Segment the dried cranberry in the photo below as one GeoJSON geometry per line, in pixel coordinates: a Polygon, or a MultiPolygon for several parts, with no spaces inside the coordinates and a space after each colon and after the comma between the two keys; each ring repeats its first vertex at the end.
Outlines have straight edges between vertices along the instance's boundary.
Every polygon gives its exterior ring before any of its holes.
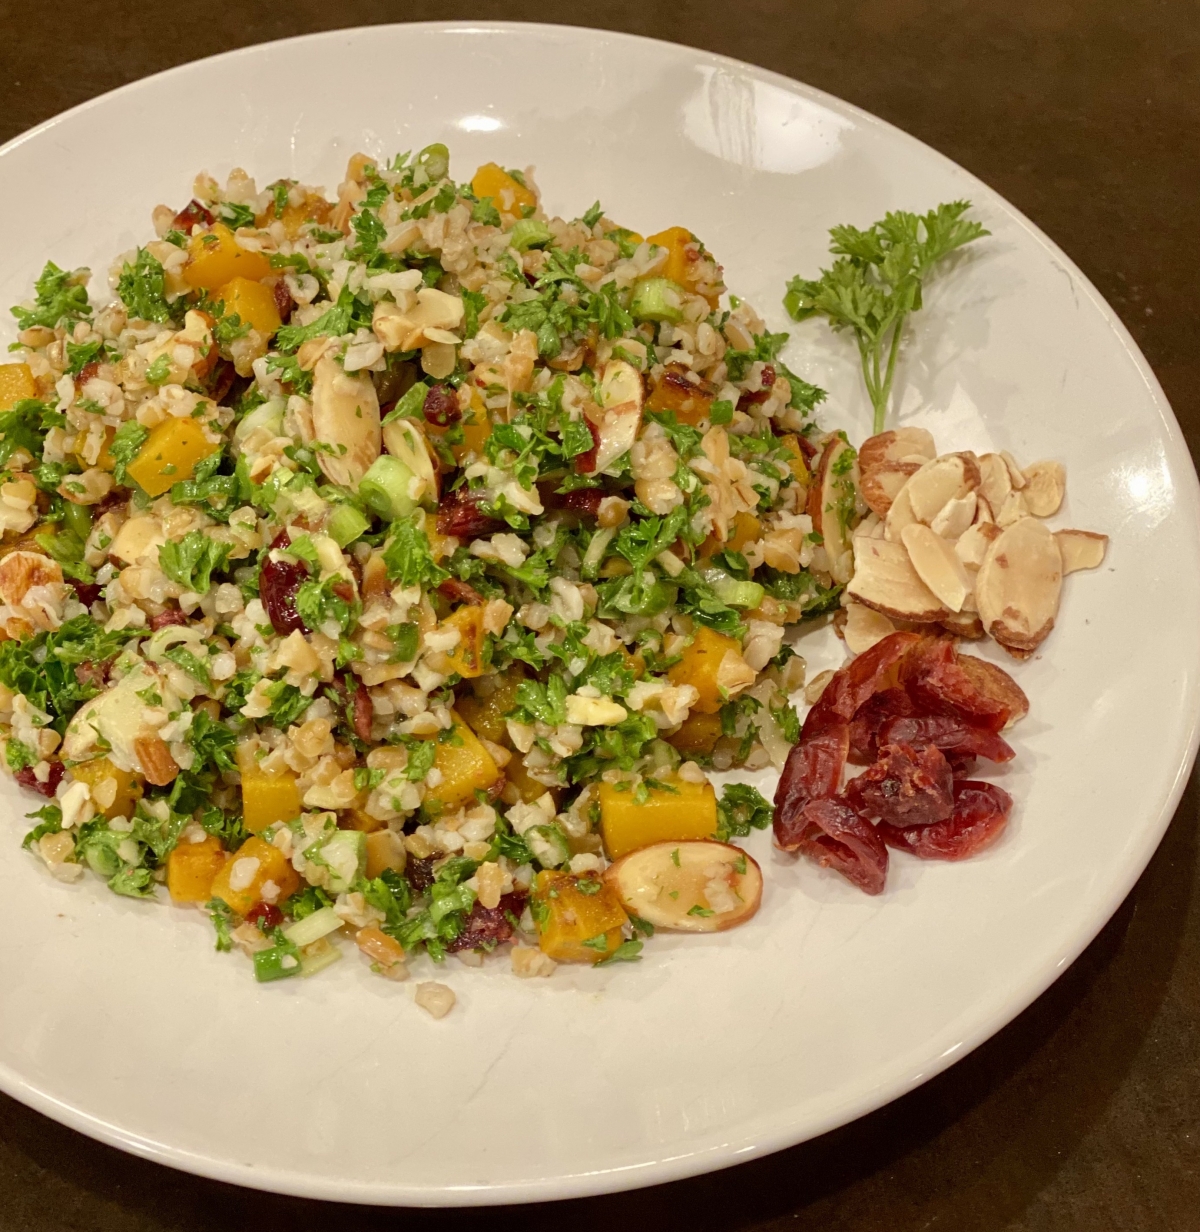
{"type": "Polygon", "coordinates": [[[275,306],[282,322],[286,324],[290,319],[295,303],[283,279],[281,279],[274,284],[272,291],[275,306]]]}
{"type": "Polygon", "coordinates": [[[480,509],[479,499],[463,489],[458,489],[447,496],[440,506],[437,521],[437,530],[440,535],[464,539],[471,539],[503,531],[505,525],[502,521],[486,514],[480,509]]]}
{"type": "Polygon", "coordinates": [[[190,236],[194,226],[198,224],[205,227],[210,227],[214,221],[214,215],[199,202],[194,199],[175,215],[172,224],[173,228],[183,231],[186,235],[190,236]]]}
{"type": "Polygon", "coordinates": [[[578,488],[562,495],[559,507],[594,519],[598,514],[600,504],[607,494],[600,488],[578,488]]]}
{"type": "Polygon", "coordinates": [[[446,428],[459,421],[463,417],[457,394],[453,387],[445,385],[433,385],[424,398],[423,410],[426,421],[438,427],[446,428]]]}
{"type": "Polygon", "coordinates": [[[246,922],[257,925],[264,932],[277,927],[282,923],[283,917],[282,913],[276,905],[260,901],[248,911],[245,917],[246,922]]]}
{"type": "MultiPolygon", "coordinates": [[[[301,561],[275,561],[268,555],[263,562],[260,574],[260,599],[275,631],[282,636],[295,631],[308,631],[306,627],[295,606],[296,594],[300,586],[308,577],[308,567],[301,561]]],[[[272,543],[272,550],[286,549],[290,542],[286,531],[280,533],[272,543]]]]}
{"type": "Polygon", "coordinates": [[[89,608],[103,595],[103,588],[98,585],[75,581],[70,584],[74,587],[80,603],[89,608]]]}
{"type": "Polygon", "coordinates": [[[112,665],[115,661],[115,656],[98,663],[88,662],[77,664],[74,669],[77,682],[84,687],[92,688],[99,691],[107,684],[112,665]]]}
{"type": "Polygon", "coordinates": [[[740,401],[755,403],[763,403],[770,395],[777,378],[776,369],[770,364],[764,366],[761,373],[761,388],[757,391],[742,391],[740,401]]]}
{"type": "Polygon", "coordinates": [[[93,518],[98,519],[104,514],[125,506],[128,502],[128,494],[123,488],[111,488],[93,508],[93,518]]]}
{"type": "MultiPolygon", "coordinates": [[[[231,361],[223,359],[217,359],[206,384],[208,395],[218,404],[225,400],[232,388],[237,375],[235,367],[231,361]]],[[[217,354],[215,345],[212,349],[212,355],[217,354]]]]}
{"type": "Polygon", "coordinates": [[[449,578],[438,585],[438,593],[451,602],[478,606],[484,604],[484,599],[482,595],[467,583],[458,579],[449,578]]]}
{"type": "Polygon", "coordinates": [[[848,727],[840,724],[801,738],[788,755],[775,795],[774,835],[776,844],[783,850],[796,850],[800,845],[808,825],[804,818],[804,810],[810,801],[834,796],[839,789],[848,749],[848,727]]]}
{"type": "Polygon", "coordinates": [[[49,763],[49,774],[46,781],[42,782],[37,779],[32,767],[27,767],[15,772],[14,777],[19,784],[36,792],[48,798],[54,799],[57,788],[65,773],[62,763],[57,761],[49,763]]]}
{"type": "Polygon", "coordinates": [[[364,742],[370,740],[373,721],[373,706],[366,686],[358,676],[352,675],[354,687],[350,705],[352,724],[356,736],[364,742]]]}
{"type": "Polygon", "coordinates": [[[920,709],[927,713],[956,715],[979,727],[998,733],[1013,715],[1012,706],[1000,698],[982,691],[958,662],[957,649],[949,638],[925,638],[905,663],[903,671],[905,686],[920,709]]]}
{"type": "Polygon", "coordinates": [[[930,825],[900,828],[881,824],[877,830],[888,845],[925,859],[960,860],[975,854],[994,843],[1005,829],[1012,808],[1012,797],[1002,789],[990,783],[967,780],[955,783],[954,791],[954,812],[950,818],[930,825]]]}
{"type": "Polygon", "coordinates": [[[434,857],[421,858],[410,857],[407,862],[405,870],[405,876],[414,894],[420,894],[427,890],[434,882],[435,874],[433,869],[434,857]]]}
{"type": "Polygon", "coordinates": [[[804,827],[797,849],[823,867],[833,868],[869,895],[877,895],[884,889],[889,862],[887,848],[873,826],[861,818],[842,797],[811,800],[803,810],[804,827]]]}
{"type": "Polygon", "coordinates": [[[583,453],[576,456],[574,460],[579,473],[589,474],[595,472],[600,444],[600,434],[595,424],[585,417],[584,421],[587,425],[591,434],[593,443],[591,448],[583,453]]]}
{"type": "Polygon", "coordinates": [[[945,820],[951,816],[954,810],[952,770],[942,751],[931,745],[918,751],[908,744],[894,743],[881,746],[878,760],[862,774],[851,780],[846,789],[847,798],[862,816],[879,818],[884,822],[897,826],[925,825],[945,820]]]}
{"type": "Polygon", "coordinates": [[[162,612],[151,617],[149,621],[150,628],[154,631],[170,626],[180,626],[188,624],[188,617],[176,606],[167,608],[162,612]]]}
{"type": "Polygon", "coordinates": [[[81,390],[89,381],[98,375],[100,365],[100,361],[96,360],[92,360],[87,363],[74,378],[75,386],[77,390],[81,390]]]}
{"type": "MultiPolygon", "coordinates": [[[[850,759],[859,764],[870,764],[876,757],[880,740],[880,731],[890,721],[899,716],[907,716],[915,713],[915,704],[903,688],[885,689],[871,697],[859,707],[850,725],[850,759]]],[[[907,736],[897,735],[894,739],[901,739],[919,745],[936,741],[909,740],[907,736]]]]}
{"type": "Polygon", "coordinates": [[[975,726],[956,716],[948,715],[911,715],[893,717],[884,722],[878,730],[878,741],[883,744],[901,741],[914,746],[934,745],[944,753],[951,762],[968,758],[983,757],[994,762],[1003,763],[1012,760],[1015,754],[1010,745],[995,733],[975,726]]]}
{"type": "Polygon", "coordinates": [[[477,900],[464,920],[462,932],[445,946],[448,952],[456,952],[506,942],[512,939],[514,928],[508,916],[518,919],[525,906],[525,895],[517,892],[502,896],[496,908],[486,908],[477,900]]]}

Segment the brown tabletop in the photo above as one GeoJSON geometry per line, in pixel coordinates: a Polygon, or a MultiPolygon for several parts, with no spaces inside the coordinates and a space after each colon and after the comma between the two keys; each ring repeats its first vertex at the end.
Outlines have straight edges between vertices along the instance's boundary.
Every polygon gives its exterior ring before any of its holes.
{"type": "MultiPolygon", "coordinates": [[[[779,1155],[706,1177],[610,1198],[482,1213],[359,1211],[255,1193],[175,1173],[96,1144],[0,1095],[0,1232],[118,1229],[300,1229],[308,1226],[442,1228],[584,1228],[859,1230],[1175,1232],[1200,1229],[1200,796],[1195,774],[1161,849],[1116,917],[1060,981],[997,1037],[923,1088],[853,1125],[779,1155]]],[[[171,6],[62,0],[54,6],[8,6],[0,65],[0,141],[96,94],[169,66],[243,45],[324,28],[382,21],[472,17],[582,22],[692,44],[769,67],[849,100],[913,133],[981,177],[1033,219],[1076,260],[1122,317],[1161,379],[1196,458],[1200,452],[1200,263],[1196,262],[1200,182],[1200,15],[1192,0],[687,0],[598,0],[586,7],[559,3],[389,4],[380,0],[220,0],[171,6]]],[[[267,1117],[232,1133],[273,1132],[267,1117]]]]}

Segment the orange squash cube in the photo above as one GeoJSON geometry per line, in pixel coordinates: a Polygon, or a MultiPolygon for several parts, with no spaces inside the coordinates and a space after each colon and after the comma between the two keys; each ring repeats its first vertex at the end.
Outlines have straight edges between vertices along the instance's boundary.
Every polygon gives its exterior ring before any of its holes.
{"type": "Polygon", "coordinates": [[[647,411],[674,412],[678,422],[695,426],[708,417],[715,397],[715,392],[707,382],[694,383],[688,379],[681,365],[669,365],[653,384],[646,406],[647,411]]]}
{"type": "Polygon", "coordinates": [[[697,625],[692,643],[684,650],[680,662],[669,668],[668,677],[674,685],[690,684],[696,688],[701,696],[692,707],[692,713],[715,714],[725,702],[717,683],[717,674],[721,663],[728,651],[741,652],[739,642],[706,626],[697,625]]]}
{"type": "Polygon", "coordinates": [[[684,227],[674,226],[646,238],[649,243],[667,249],[668,257],[664,266],[656,272],[656,277],[663,277],[686,286],[691,263],[688,259],[686,246],[695,241],[691,232],[684,227]]]}
{"type": "Polygon", "coordinates": [[[167,885],[172,900],[179,903],[199,903],[209,901],[213,896],[212,890],[215,879],[226,863],[228,856],[215,836],[209,835],[196,844],[183,839],[170,853],[167,864],[167,885]]]}
{"type": "Polygon", "coordinates": [[[143,794],[144,786],[142,777],[138,774],[120,769],[104,757],[75,765],[71,771],[73,779],[88,783],[95,805],[107,820],[119,816],[131,818],[137,802],[143,794]]]}
{"type": "Polygon", "coordinates": [[[525,209],[536,207],[537,199],[533,192],[521,184],[496,163],[486,163],[477,170],[471,181],[472,191],[478,199],[491,198],[497,210],[510,219],[522,218],[525,209]]]}
{"type": "Polygon", "coordinates": [[[36,398],[36,384],[29,365],[23,363],[0,364],[0,411],[10,410],[17,401],[36,398]]]}
{"type": "Polygon", "coordinates": [[[686,757],[710,755],[722,733],[720,718],[717,714],[691,713],[681,726],[678,732],[666,736],[665,740],[686,757]]]}
{"type": "Polygon", "coordinates": [[[511,671],[501,674],[481,677],[481,684],[473,687],[478,691],[467,694],[458,700],[457,707],[459,714],[477,735],[496,744],[506,745],[508,741],[506,717],[515,708],[517,691],[521,677],[511,671]]]}
{"type": "Polygon", "coordinates": [[[220,447],[209,440],[199,422],[191,418],[171,417],[153,429],[137,455],[127,468],[127,472],[152,498],[165,494],[173,484],[191,478],[198,463],[220,447]]]}
{"type": "Polygon", "coordinates": [[[243,826],[256,835],[271,825],[295,819],[304,811],[295,773],[286,770],[276,774],[266,773],[257,763],[249,746],[240,745],[237,754],[242,786],[243,826]]]}
{"type": "Polygon", "coordinates": [[[531,908],[538,930],[540,948],[556,961],[594,963],[606,957],[621,945],[623,938],[622,930],[629,920],[614,892],[597,877],[581,877],[553,870],[545,870],[538,873],[534,881],[531,908]]]}
{"type": "Polygon", "coordinates": [[[272,289],[262,283],[239,275],[223,285],[214,295],[214,299],[223,302],[225,316],[237,315],[244,324],[265,335],[272,335],[282,324],[272,289]]]}
{"type": "Polygon", "coordinates": [[[808,486],[810,476],[797,435],[789,434],[779,438],[778,444],[787,448],[791,454],[788,464],[796,480],[801,484],[808,486]]]}
{"type": "Polygon", "coordinates": [[[306,224],[315,223],[325,228],[329,225],[333,210],[333,206],[323,198],[316,194],[309,194],[301,205],[295,206],[290,203],[284,207],[281,219],[287,238],[294,240],[299,237],[306,224]]]}
{"type": "Polygon", "coordinates": [[[188,260],[183,269],[183,280],[194,290],[213,290],[223,286],[237,276],[257,282],[272,272],[268,258],[260,252],[253,252],[241,246],[230,229],[222,223],[215,223],[210,230],[192,237],[188,243],[188,260]]]}
{"type": "Polygon", "coordinates": [[[366,840],[366,857],[365,876],[369,879],[374,879],[387,869],[402,873],[406,866],[406,852],[401,837],[389,828],[384,827],[368,834],[366,840]]]}
{"type": "Polygon", "coordinates": [[[223,900],[237,915],[245,916],[259,901],[283,902],[300,888],[300,877],[280,850],[256,836],[248,839],[217,873],[212,883],[210,897],[223,900]]]}
{"type": "Polygon", "coordinates": [[[488,789],[501,778],[501,771],[475,734],[456,712],[451,712],[455,724],[449,733],[443,733],[446,739],[434,738],[437,742],[434,766],[441,774],[441,781],[428,789],[427,798],[439,800],[447,811],[453,811],[475,800],[475,791],[488,789]]]}
{"type": "Polygon", "coordinates": [[[639,800],[632,785],[622,792],[615,784],[601,782],[599,786],[602,837],[609,858],[614,861],[629,852],[660,841],[682,841],[711,838],[717,827],[716,795],[710,782],[697,783],[672,778],[662,780],[664,787],[647,787],[648,798],[639,800]]]}
{"type": "Polygon", "coordinates": [[[445,653],[451,664],[451,670],[466,678],[480,677],[484,673],[483,654],[484,631],[483,624],[483,606],[466,604],[458,608],[441,622],[442,629],[454,629],[461,635],[458,644],[445,653]]]}
{"type": "Polygon", "coordinates": [[[523,802],[530,803],[539,799],[548,792],[557,799],[556,790],[532,777],[521,754],[516,752],[504,770],[508,783],[514,787],[523,802]]]}

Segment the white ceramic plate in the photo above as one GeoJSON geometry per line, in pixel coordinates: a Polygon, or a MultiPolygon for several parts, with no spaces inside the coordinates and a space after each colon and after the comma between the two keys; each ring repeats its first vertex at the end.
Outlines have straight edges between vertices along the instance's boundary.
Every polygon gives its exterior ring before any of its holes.
{"type": "MultiPolygon", "coordinates": [[[[1056,456],[1068,464],[1069,501],[1057,523],[1107,531],[1113,546],[1103,571],[1069,578],[1059,626],[1039,656],[1015,670],[1034,703],[1004,782],[1019,804],[1000,845],[962,866],[895,858],[887,893],[871,900],[834,875],[773,853],[765,834],[750,845],[768,874],[764,908],[748,926],[714,939],[656,939],[643,963],[605,972],[567,970],[535,983],[447,964],[460,1005],[439,1023],[414,1006],[407,989],[370,976],[353,957],[314,980],[256,987],[244,960],[214,954],[209,926],[194,913],[115,898],[95,879],[63,887],[17,849],[29,800],[5,782],[0,863],[0,1085],[13,1096],[84,1132],[161,1162],[229,1181],[305,1195],[383,1203],[468,1204],[588,1195],[701,1173],[795,1143],[874,1109],[951,1064],[1010,1020],[1077,956],[1128,892],[1169,822],[1197,744],[1200,549],[1196,476],[1161,389],[1117,318],[1068,259],[1002,199],[938,154],[857,109],[763,70],[684,48],[589,30],[512,25],[419,25],[345,31],[252,48],[152,77],[59,117],[0,150],[0,304],[21,300],[45,258],[104,271],[113,255],[147,237],[154,204],[187,201],[194,172],[244,166],[263,183],[283,174],[335,188],[351,152],[380,156],[444,140],[459,180],[483,160],[536,168],[549,210],[575,215],[599,196],[610,215],[646,233],[681,222],[723,261],[728,284],[781,329],[783,280],[823,262],[829,225],[968,196],[995,236],[934,289],[899,374],[905,421],[929,425],[941,448],[1007,448],[1024,461],[1056,456]]],[[[823,420],[863,438],[868,420],[851,345],[814,322],[794,331],[786,360],[832,393],[823,420]]],[[[808,653],[815,669],[833,658],[819,638],[808,653]]]]}

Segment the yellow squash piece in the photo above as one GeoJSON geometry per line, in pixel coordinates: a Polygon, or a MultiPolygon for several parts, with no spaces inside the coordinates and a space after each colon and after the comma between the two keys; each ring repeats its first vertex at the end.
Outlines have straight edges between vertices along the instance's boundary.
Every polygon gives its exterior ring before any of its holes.
{"type": "Polygon", "coordinates": [[[467,694],[458,700],[457,707],[459,714],[478,736],[497,744],[507,744],[507,728],[506,717],[515,709],[517,689],[522,677],[510,672],[482,677],[479,685],[472,687],[478,691],[467,694]],[[495,686],[485,693],[484,686],[495,686]]]}
{"type": "Polygon", "coordinates": [[[247,746],[243,745],[238,749],[238,760],[242,784],[243,822],[246,829],[255,834],[272,825],[293,820],[303,812],[303,806],[295,774],[286,770],[276,774],[270,774],[262,770],[247,746]]]}
{"type": "Polygon", "coordinates": [[[778,445],[786,447],[792,456],[788,464],[795,478],[801,485],[808,486],[810,476],[797,435],[789,434],[779,438],[778,445]]]}
{"type": "Polygon", "coordinates": [[[107,820],[119,816],[131,818],[136,804],[143,794],[144,786],[142,777],[138,774],[120,769],[106,758],[98,758],[75,766],[70,770],[73,778],[88,784],[93,800],[107,820]]]}
{"type": "Polygon", "coordinates": [[[169,854],[167,868],[167,885],[172,900],[179,903],[196,903],[207,902],[213,897],[212,889],[215,878],[224,867],[228,857],[216,836],[208,835],[201,842],[193,843],[184,839],[169,854]]]}
{"type": "Polygon", "coordinates": [[[427,799],[440,801],[446,811],[453,811],[475,800],[475,791],[489,789],[501,776],[501,771],[475,734],[456,712],[452,712],[454,727],[438,739],[434,766],[441,774],[441,782],[427,790],[427,799]]]}
{"type": "Polygon", "coordinates": [[[673,685],[691,684],[699,691],[699,699],[692,707],[692,713],[713,714],[717,712],[726,699],[722,695],[717,683],[717,675],[721,662],[729,651],[740,652],[740,643],[705,626],[697,625],[692,643],[684,650],[681,661],[669,669],[668,676],[673,685]]]}
{"type": "Polygon", "coordinates": [[[36,384],[30,368],[24,363],[0,364],[0,411],[10,410],[17,401],[36,397],[36,384]]]}
{"type": "Polygon", "coordinates": [[[600,782],[601,831],[608,857],[614,861],[629,852],[662,841],[681,841],[710,838],[717,829],[716,796],[709,782],[697,783],[674,778],[663,780],[664,788],[648,787],[648,799],[639,800],[632,785],[622,792],[616,784],[600,782]]]}
{"type": "Polygon", "coordinates": [[[222,223],[215,223],[211,230],[192,237],[188,244],[188,260],[183,269],[183,279],[193,290],[215,290],[239,276],[256,282],[272,273],[269,259],[260,252],[253,252],[241,246],[230,229],[222,223]]]}
{"type": "Polygon", "coordinates": [[[521,184],[506,171],[495,163],[486,163],[477,170],[471,182],[472,191],[478,199],[491,198],[497,210],[510,219],[520,219],[524,214],[524,209],[536,207],[537,201],[535,194],[521,184]]]}
{"type": "Polygon", "coordinates": [[[191,478],[198,463],[219,448],[209,440],[199,422],[193,419],[172,417],[154,428],[139,452],[127,468],[127,473],[153,498],[164,494],[175,483],[191,478]]]}
{"type": "Polygon", "coordinates": [[[280,328],[282,323],[272,289],[262,283],[238,275],[224,285],[213,295],[215,300],[223,302],[225,316],[237,315],[242,323],[265,335],[270,335],[280,328]]]}
{"type": "Polygon", "coordinates": [[[628,923],[628,918],[614,892],[597,877],[573,875],[557,871],[545,870],[538,873],[534,881],[531,908],[538,929],[540,949],[556,961],[594,963],[615,951],[623,941],[622,927],[628,923]]]}
{"type": "Polygon", "coordinates": [[[273,883],[274,891],[269,895],[272,903],[282,903],[300,888],[300,878],[290,863],[278,848],[255,836],[247,840],[222,867],[213,880],[210,897],[224,901],[237,915],[245,916],[259,901],[264,901],[264,890],[268,883],[273,883]],[[243,861],[257,861],[257,865],[246,865],[243,861]],[[231,881],[240,888],[234,889],[231,881]]]}
{"type": "Polygon", "coordinates": [[[387,869],[402,873],[406,865],[406,853],[401,837],[389,828],[383,828],[367,834],[365,876],[369,879],[374,879],[387,869]]]}
{"type": "Polygon", "coordinates": [[[476,678],[484,673],[483,652],[484,633],[483,622],[484,607],[477,605],[463,605],[450,614],[441,624],[443,629],[455,629],[460,635],[459,643],[446,653],[451,665],[451,670],[466,678],[476,678]]]}
{"type": "Polygon", "coordinates": [[[548,792],[557,801],[559,794],[557,790],[532,777],[521,754],[515,753],[505,768],[504,772],[509,783],[515,788],[523,802],[530,803],[539,799],[548,792]]]}
{"type": "Polygon", "coordinates": [[[668,249],[668,257],[664,266],[655,273],[655,277],[663,277],[684,285],[688,285],[691,262],[687,258],[686,246],[694,241],[693,233],[682,227],[676,226],[647,237],[648,243],[668,249]]]}

